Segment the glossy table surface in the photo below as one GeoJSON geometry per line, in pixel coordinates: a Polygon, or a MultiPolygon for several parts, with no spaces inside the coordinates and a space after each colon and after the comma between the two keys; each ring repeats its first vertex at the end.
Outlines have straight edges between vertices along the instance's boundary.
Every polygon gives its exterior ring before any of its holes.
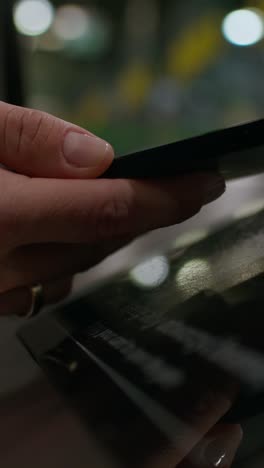
{"type": "MultiPolygon", "coordinates": [[[[126,407],[126,402],[116,396],[102,376],[96,374],[91,366],[91,394],[87,394],[85,413],[86,423],[80,416],[80,411],[75,411],[58,387],[56,391],[52,381],[35,362],[18,339],[15,332],[23,326],[23,321],[11,318],[1,318],[0,335],[0,408],[1,414],[0,433],[0,463],[4,468],[31,467],[35,466],[56,468],[109,467],[135,466],[171,468],[175,466],[201,466],[190,458],[186,465],[169,445],[164,450],[164,442],[143,420],[141,429],[140,417],[135,409],[135,418],[133,414],[133,407],[126,407]],[[115,432],[115,436],[104,442],[98,435],[96,424],[96,411],[102,415],[99,409],[107,399],[107,408],[112,407],[110,426],[104,428],[104,435],[115,432]],[[126,462],[124,457],[113,456],[119,451],[123,454],[131,454],[131,459],[126,462]],[[124,412],[122,422],[119,417],[120,407],[124,412]],[[112,442],[115,446],[115,451],[109,450],[112,442]],[[133,457],[132,452],[139,452],[139,457],[133,457]],[[93,422],[89,425],[89,411],[93,422]]],[[[201,239],[211,230],[230,222],[235,222],[264,209],[263,175],[230,183],[226,194],[221,200],[206,208],[195,218],[182,225],[153,233],[134,243],[89,272],[76,278],[76,291],[89,284],[89,289],[99,281],[103,280],[140,262],[143,258],[150,257],[172,249],[180,249],[201,239]]],[[[232,257],[225,252],[221,252],[222,269],[215,263],[215,274],[222,285],[218,290],[225,290],[225,280],[229,286],[237,285],[241,281],[247,279],[248,271],[247,265],[253,265],[252,276],[261,273],[262,255],[262,236],[260,231],[256,237],[250,239],[246,237],[243,241],[243,250],[236,249],[236,240],[233,238],[232,257]],[[230,262],[239,266],[241,278],[228,277],[230,262]]],[[[258,467],[263,466],[264,443],[255,435],[263,432],[262,415],[258,414],[244,422],[245,441],[233,466],[242,467],[258,467]]],[[[198,268],[195,278],[187,276],[181,292],[186,300],[191,296],[193,290],[197,293],[201,290],[201,277],[204,282],[204,271],[198,268]]],[[[228,409],[228,404],[221,394],[216,407],[221,407],[219,415],[214,415],[216,423],[228,409]]],[[[215,429],[212,421],[204,431],[215,429]]],[[[214,400],[211,404],[214,409],[214,400]]]]}

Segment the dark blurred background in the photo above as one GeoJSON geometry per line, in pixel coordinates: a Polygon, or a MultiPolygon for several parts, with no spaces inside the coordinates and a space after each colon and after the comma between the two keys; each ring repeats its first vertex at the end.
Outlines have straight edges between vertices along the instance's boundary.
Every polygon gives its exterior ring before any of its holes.
{"type": "MultiPolygon", "coordinates": [[[[22,53],[21,57],[24,79],[26,105],[49,112],[87,128],[110,141],[119,154],[172,141],[206,131],[264,117],[263,75],[264,71],[264,0],[247,1],[221,0],[79,0],[75,2],[64,0],[0,0],[0,60],[4,56],[2,72],[8,70],[4,83],[0,72],[0,94],[13,101],[21,102],[19,68],[16,62],[14,42],[10,24],[16,29],[22,53]],[[12,3],[14,8],[9,11],[9,23],[1,10],[12,3]]],[[[115,274],[129,270],[129,277],[132,310],[137,301],[137,288],[149,293],[146,304],[152,314],[151,299],[157,308],[171,298],[183,301],[204,290],[205,286],[218,292],[247,280],[263,271],[263,232],[254,230],[249,234],[248,218],[264,210],[263,173],[255,177],[229,182],[226,194],[215,203],[204,208],[198,216],[179,225],[151,233],[106,260],[102,264],[75,278],[74,291],[91,288],[100,280],[107,280],[115,274]],[[210,239],[216,253],[209,256],[204,248],[190,250],[189,256],[184,256],[185,249],[204,241],[217,230],[234,223],[234,234],[224,230],[210,239]],[[176,272],[170,265],[180,254],[182,259],[176,272]],[[245,220],[245,231],[236,231],[236,226],[242,226],[245,220]],[[159,294],[163,284],[165,293],[159,294]]],[[[16,450],[9,451],[16,459],[14,464],[5,462],[4,467],[17,466],[17,458],[21,458],[18,466],[36,466],[36,462],[59,468],[58,457],[62,458],[64,467],[72,462],[67,447],[73,453],[90,451],[86,434],[81,433],[78,424],[62,419],[62,427],[55,423],[56,438],[47,423],[45,397],[53,399],[41,382],[41,393],[33,388],[35,397],[29,394],[31,412],[28,412],[23,392],[16,405],[10,400],[18,416],[5,425],[4,436],[16,441],[16,450]],[[40,428],[45,441],[40,460],[39,437],[35,427],[40,428]],[[36,409],[41,403],[45,413],[38,415],[36,409]],[[33,451],[32,436],[38,442],[33,451]],[[26,437],[29,430],[32,437],[26,437]]],[[[34,380],[39,372],[32,362],[26,360],[23,349],[15,339],[15,331],[22,323],[2,318],[0,340],[1,397],[14,393],[34,380]]],[[[253,453],[257,445],[263,450],[263,441],[258,441],[263,432],[263,423],[249,421],[251,435],[246,434],[244,439],[253,453]]],[[[263,467],[263,455],[254,463],[254,467],[263,467]]],[[[48,402],[49,412],[53,415],[53,406],[48,402]]]]}
{"type": "Polygon", "coordinates": [[[183,137],[257,118],[264,115],[263,73],[264,69],[264,0],[247,1],[200,0],[81,0],[74,2],[63,0],[21,0],[15,3],[13,14],[24,54],[27,106],[42,109],[86,127],[112,142],[119,154],[153,145],[165,143],[183,137]]]}

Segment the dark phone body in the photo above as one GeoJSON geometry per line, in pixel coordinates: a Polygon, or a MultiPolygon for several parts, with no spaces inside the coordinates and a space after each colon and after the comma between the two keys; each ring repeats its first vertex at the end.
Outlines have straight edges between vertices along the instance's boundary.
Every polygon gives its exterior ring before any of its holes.
{"type": "Polygon", "coordinates": [[[136,153],[116,158],[111,166],[102,177],[105,178],[145,178],[172,177],[178,174],[201,171],[218,171],[222,173],[225,178],[229,179],[257,174],[264,171],[264,120],[256,121],[225,129],[158,147],[144,150],[136,153]]]}

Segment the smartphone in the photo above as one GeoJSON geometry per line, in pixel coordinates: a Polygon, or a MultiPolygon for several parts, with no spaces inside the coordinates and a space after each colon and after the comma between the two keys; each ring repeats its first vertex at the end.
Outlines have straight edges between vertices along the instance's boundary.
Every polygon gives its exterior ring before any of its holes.
{"type": "Polygon", "coordinates": [[[230,179],[258,174],[264,170],[264,119],[216,131],[203,135],[194,137],[154,148],[148,149],[116,158],[110,168],[103,174],[102,178],[149,178],[172,177],[179,174],[204,171],[219,171],[226,179],[230,179]]]}

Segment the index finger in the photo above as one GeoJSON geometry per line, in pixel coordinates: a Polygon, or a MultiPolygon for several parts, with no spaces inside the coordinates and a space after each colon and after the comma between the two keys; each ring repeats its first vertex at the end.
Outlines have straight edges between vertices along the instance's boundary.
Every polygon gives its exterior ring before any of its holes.
{"type": "Polygon", "coordinates": [[[0,212],[6,214],[2,221],[2,232],[13,224],[13,241],[18,245],[32,243],[45,243],[49,242],[70,243],[85,243],[102,241],[129,236],[140,235],[151,230],[175,224],[184,221],[199,212],[202,206],[218,198],[225,190],[225,183],[220,176],[213,174],[200,174],[181,177],[166,181],[98,180],[84,181],[22,178],[15,174],[8,174],[9,178],[7,192],[0,202],[0,212]],[[6,219],[6,226],[3,224],[6,219]]]}

